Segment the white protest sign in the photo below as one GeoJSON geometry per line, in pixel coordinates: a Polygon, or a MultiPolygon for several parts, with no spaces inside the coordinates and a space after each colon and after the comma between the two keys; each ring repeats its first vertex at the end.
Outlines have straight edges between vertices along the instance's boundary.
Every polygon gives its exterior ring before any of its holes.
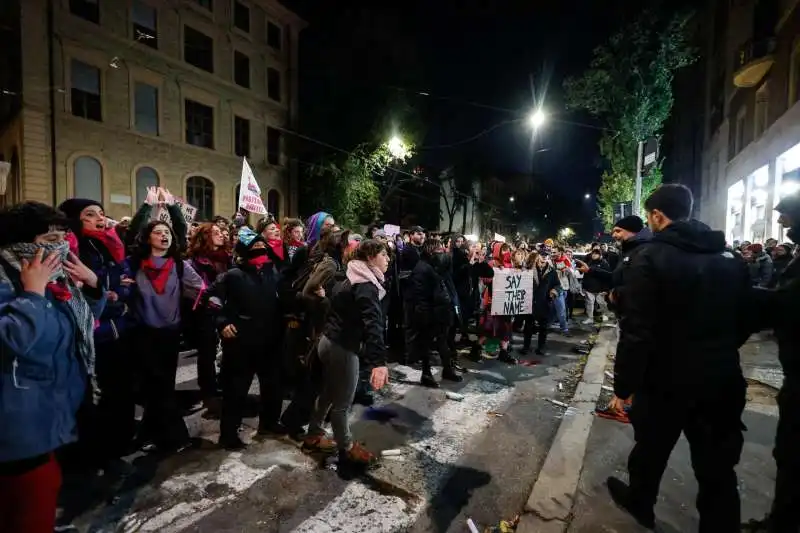
{"type": "MultiPolygon", "coordinates": [[[[184,219],[187,225],[192,223],[194,220],[197,212],[197,208],[185,202],[181,199],[177,197],[174,197],[175,203],[180,209],[184,219]]],[[[171,218],[167,209],[165,206],[157,206],[153,211],[151,218],[153,220],[159,220],[168,224],[172,224],[171,218]]]]}
{"type": "Polygon", "coordinates": [[[505,237],[495,232],[493,241],[498,242],[505,243],[506,241],[505,237]]]}
{"type": "Polygon", "coordinates": [[[243,157],[243,161],[240,185],[240,192],[238,202],[238,208],[257,214],[266,215],[267,211],[260,196],[261,190],[249,165],[246,158],[243,157]]]}
{"type": "Polygon", "coordinates": [[[533,272],[529,270],[511,269],[495,269],[492,287],[492,298],[491,315],[500,315],[507,316],[532,314],[533,304],[533,272]]]}
{"type": "Polygon", "coordinates": [[[400,226],[397,225],[385,224],[383,230],[385,233],[387,237],[393,237],[400,234],[400,226]]]}

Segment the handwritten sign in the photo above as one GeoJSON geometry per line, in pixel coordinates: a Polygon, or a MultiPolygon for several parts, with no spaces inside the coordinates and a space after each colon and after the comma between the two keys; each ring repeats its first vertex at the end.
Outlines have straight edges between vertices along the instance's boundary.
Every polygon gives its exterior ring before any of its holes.
{"type": "Polygon", "coordinates": [[[393,237],[400,234],[400,226],[397,225],[385,224],[383,229],[387,237],[393,237]]]}
{"type": "MultiPolygon", "coordinates": [[[[187,225],[192,223],[194,220],[197,212],[197,208],[185,202],[181,199],[175,197],[175,204],[179,207],[187,225]]],[[[159,206],[154,209],[151,218],[153,220],[159,220],[171,225],[172,223],[168,210],[164,207],[159,206]]]]}
{"type": "Polygon", "coordinates": [[[495,269],[492,287],[492,299],[491,314],[505,316],[522,315],[531,314],[533,307],[533,272],[519,269],[495,269]]]}

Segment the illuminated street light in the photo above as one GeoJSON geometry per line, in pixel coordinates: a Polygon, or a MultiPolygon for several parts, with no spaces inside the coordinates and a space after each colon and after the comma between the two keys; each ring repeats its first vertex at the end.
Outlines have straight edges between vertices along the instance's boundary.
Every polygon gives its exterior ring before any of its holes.
{"type": "Polygon", "coordinates": [[[532,113],[529,119],[530,125],[535,129],[537,129],[543,125],[546,121],[546,116],[544,112],[540,109],[539,109],[532,113]]]}
{"type": "Polygon", "coordinates": [[[569,227],[565,227],[559,231],[559,235],[564,239],[569,239],[573,234],[574,236],[574,231],[569,227]]]}
{"type": "Polygon", "coordinates": [[[408,154],[408,148],[398,136],[393,136],[388,142],[387,147],[389,152],[393,158],[398,159],[404,159],[408,154]]]}
{"type": "Polygon", "coordinates": [[[509,197],[509,202],[513,203],[515,200],[514,196],[510,196],[512,197],[509,197]]]}
{"type": "Polygon", "coordinates": [[[589,198],[590,200],[591,196],[589,193],[586,193],[584,197],[584,198],[588,200],[589,198]]]}

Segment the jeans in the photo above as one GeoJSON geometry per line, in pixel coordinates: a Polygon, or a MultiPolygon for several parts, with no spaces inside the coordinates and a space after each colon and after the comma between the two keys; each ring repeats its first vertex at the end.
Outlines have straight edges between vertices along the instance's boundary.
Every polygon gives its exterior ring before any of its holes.
{"type": "Polygon", "coordinates": [[[323,381],[322,391],[318,398],[308,429],[308,435],[322,434],[324,421],[329,410],[334,437],[340,450],[348,450],[352,442],[352,437],[348,421],[349,414],[357,387],[359,376],[359,360],[358,355],[343,348],[323,335],[319,341],[318,354],[323,366],[323,381]]]}
{"type": "Polygon", "coordinates": [[[600,312],[604,314],[608,313],[608,308],[603,295],[598,293],[585,292],[586,312],[587,319],[592,320],[594,317],[595,303],[600,307],[600,312]]]}
{"type": "Polygon", "coordinates": [[[566,300],[567,292],[561,288],[557,289],[557,295],[553,302],[557,320],[558,320],[561,330],[565,332],[569,330],[567,322],[566,300]]]}

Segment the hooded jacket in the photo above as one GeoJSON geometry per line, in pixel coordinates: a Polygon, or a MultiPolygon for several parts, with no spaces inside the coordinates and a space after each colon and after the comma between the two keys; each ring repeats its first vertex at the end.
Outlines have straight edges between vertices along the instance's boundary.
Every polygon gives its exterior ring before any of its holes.
{"type": "Polygon", "coordinates": [[[750,287],[748,272],[742,263],[726,254],[724,234],[696,221],[673,222],[629,259],[624,282],[617,295],[621,334],[615,362],[615,394],[624,400],[632,394],[669,391],[676,395],[692,394],[703,388],[740,384],[744,393],[743,377],[739,364],[738,350],[750,334],[747,327],[750,309],[748,298],[750,287]]]}
{"type": "Polygon", "coordinates": [[[409,278],[408,301],[412,308],[411,318],[412,326],[418,329],[428,328],[437,326],[446,327],[452,325],[455,308],[452,291],[448,289],[450,261],[445,260],[447,252],[439,252],[430,257],[423,257],[416,265],[409,278]]]}

